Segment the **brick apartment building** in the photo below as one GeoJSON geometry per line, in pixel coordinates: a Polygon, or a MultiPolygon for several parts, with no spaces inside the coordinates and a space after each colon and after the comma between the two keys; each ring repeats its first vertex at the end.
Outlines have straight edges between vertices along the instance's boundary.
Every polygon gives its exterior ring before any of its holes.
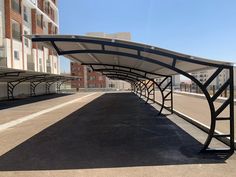
{"type": "Polygon", "coordinates": [[[106,77],[101,74],[102,73],[94,72],[89,68],[85,66],[81,65],[77,63],[71,63],[71,72],[72,76],[79,76],[80,78],[80,79],[76,81],[72,81],[72,87],[75,88],[79,89],[80,88],[106,88],[106,77]]]}

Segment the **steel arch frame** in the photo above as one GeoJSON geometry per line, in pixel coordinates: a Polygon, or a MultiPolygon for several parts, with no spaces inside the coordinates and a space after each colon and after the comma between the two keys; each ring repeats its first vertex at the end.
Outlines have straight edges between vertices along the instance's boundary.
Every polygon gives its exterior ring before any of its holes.
{"type": "MultiPolygon", "coordinates": [[[[156,50],[153,46],[152,48],[136,46],[131,44],[125,44],[115,40],[107,41],[94,39],[76,38],[49,38],[45,37],[39,38],[36,37],[31,40],[34,42],[50,42],[55,49],[59,55],[80,54],[99,54],[114,55],[128,57],[133,58],[137,60],[144,61],[158,65],[176,72],[183,75],[193,81],[201,90],[205,96],[207,100],[210,109],[211,119],[211,123],[207,138],[204,144],[202,149],[204,152],[206,149],[207,151],[213,137],[220,139],[223,137],[229,138],[230,151],[234,151],[234,95],[233,91],[234,87],[233,78],[233,66],[213,63],[209,61],[195,60],[189,57],[189,58],[172,53],[169,53],[164,51],[156,50]],[[176,65],[177,61],[183,61],[189,63],[203,65],[207,67],[212,67],[218,70],[203,84],[194,77],[185,71],[180,69],[176,65]],[[97,44],[101,46],[101,50],[74,50],[62,51],[57,47],[56,42],[63,42],[82,42],[94,44],[97,44]],[[229,78],[223,86],[219,89],[217,93],[211,97],[207,89],[209,85],[219,74],[223,69],[228,70],[229,74],[229,78]],[[219,120],[229,121],[230,127],[230,133],[221,135],[215,133],[216,123],[219,120]],[[221,107],[216,110],[214,102],[217,98],[228,86],[230,90],[229,98],[223,103],[221,107]],[[152,58],[146,57],[140,53],[145,52],[159,55],[171,58],[173,60],[171,65],[158,60],[152,58]],[[107,50],[105,46],[121,47],[127,49],[131,49],[137,51],[137,54],[115,51],[107,50]],[[229,118],[220,118],[218,117],[221,112],[226,109],[227,106],[229,106],[229,118]]],[[[89,63],[82,63],[86,65],[89,65],[89,63]]]]}
{"type": "Polygon", "coordinates": [[[17,79],[16,80],[7,82],[7,87],[8,99],[14,99],[14,90],[18,84],[19,85],[21,83],[28,81],[35,80],[33,79],[38,79],[46,77],[47,74],[39,74],[41,75],[28,76],[23,78],[17,79]]]}
{"type": "Polygon", "coordinates": [[[61,86],[65,83],[69,81],[76,80],[73,78],[74,79],[70,78],[69,79],[65,79],[58,81],[57,82],[57,92],[58,94],[61,90],[61,86]]]}

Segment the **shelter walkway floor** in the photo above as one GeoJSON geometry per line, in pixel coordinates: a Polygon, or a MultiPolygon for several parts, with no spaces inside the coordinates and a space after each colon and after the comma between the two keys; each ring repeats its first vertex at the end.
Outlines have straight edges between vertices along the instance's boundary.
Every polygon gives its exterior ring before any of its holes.
{"type": "MultiPolygon", "coordinates": [[[[0,175],[7,176],[15,175],[20,176],[38,176],[76,176],[80,175],[85,176],[185,176],[203,176],[208,176],[212,174],[216,176],[222,175],[231,176],[235,175],[235,155],[230,156],[226,156],[222,154],[211,154],[199,153],[203,142],[206,138],[206,134],[197,128],[175,115],[166,116],[157,116],[158,112],[155,108],[145,102],[132,93],[104,93],[90,99],[79,108],[77,102],[69,107],[77,107],[77,110],[72,111],[66,108],[60,111],[70,111],[71,113],[55,123],[39,132],[0,156],[0,175]]],[[[45,115],[43,121],[47,121],[57,116],[56,111],[45,115]]],[[[7,141],[7,134],[0,134],[0,140],[7,141]]],[[[39,119],[32,121],[30,126],[37,126],[39,119]]],[[[216,140],[212,143],[217,146],[222,144],[216,140]]]]}

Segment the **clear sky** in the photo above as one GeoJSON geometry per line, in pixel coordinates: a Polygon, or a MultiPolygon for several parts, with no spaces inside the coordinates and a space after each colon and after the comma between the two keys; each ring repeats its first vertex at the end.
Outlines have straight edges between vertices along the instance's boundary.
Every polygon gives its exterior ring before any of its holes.
{"type": "MultiPolygon", "coordinates": [[[[236,0],[59,0],[60,28],[60,34],[84,34],[88,32],[103,32],[107,33],[126,32],[131,32],[133,41],[145,43],[159,47],[201,57],[236,62],[236,0]]],[[[61,71],[69,71],[69,62],[62,58],[61,67],[61,71]]]]}

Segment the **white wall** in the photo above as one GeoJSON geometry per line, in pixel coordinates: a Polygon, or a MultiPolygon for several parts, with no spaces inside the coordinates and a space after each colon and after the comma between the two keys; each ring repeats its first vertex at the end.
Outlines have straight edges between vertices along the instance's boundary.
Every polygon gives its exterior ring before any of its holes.
{"type": "Polygon", "coordinates": [[[11,52],[11,44],[10,39],[6,38],[4,40],[4,46],[5,52],[7,59],[7,67],[12,67],[11,52]]]}
{"type": "Polygon", "coordinates": [[[22,53],[23,55],[22,50],[22,43],[18,41],[13,39],[12,41],[13,49],[13,68],[18,69],[23,69],[23,60],[22,53]],[[18,51],[19,55],[19,59],[17,61],[14,57],[14,51],[18,51]]]}
{"type": "Polygon", "coordinates": [[[0,0],[0,47],[3,46],[4,42],[5,30],[5,22],[4,7],[4,0],[0,0]]]}

